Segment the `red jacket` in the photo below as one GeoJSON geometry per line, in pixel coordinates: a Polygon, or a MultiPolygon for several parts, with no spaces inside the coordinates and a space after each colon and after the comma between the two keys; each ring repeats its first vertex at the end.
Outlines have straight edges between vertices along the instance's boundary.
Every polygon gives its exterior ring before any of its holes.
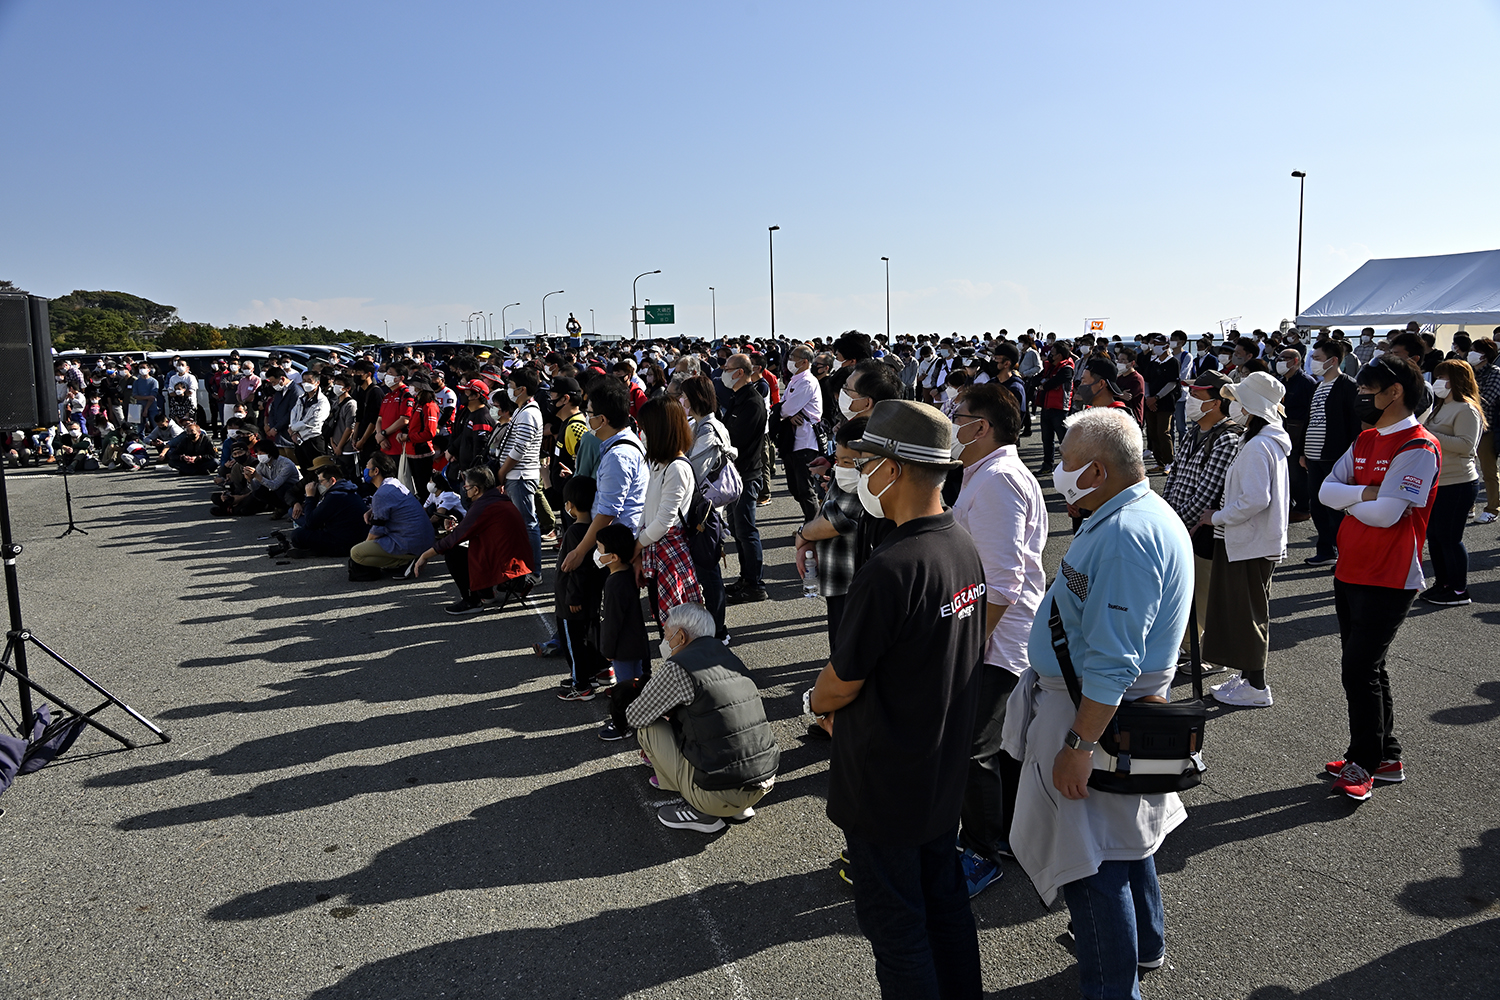
{"type": "Polygon", "coordinates": [[[642,406],[647,402],[649,397],[638,385],[633,382],[627,382],[626,384],[630,400],[630,407],[629,412],[632,417],[637,416],[642,406]]]}
{"type": "MultiPolygon", "coordinates": [[[[402,417],[410,415],[409,411],[414,400],[406,386],[398,386],[387,391],[382,400],[379,413],[378,428],[383,431],[402,417]]],[[[397,440],[394,434],[390,434],[381,450],[387,455],[400,456],[403,451],[403,443],[397,440]]]]}
{"type": "Polygon", "coordinates": [[[468,563],[471,591],[502,584],[533,572],[529,563],[532,553],[524,521],[514,504],[496,488],[491,488],[474,501],[464,518],[452,532],[436,542],[432,548],[441,555],[463,541],[468,541],[468,563]]]}
{"type": "Polygon", "coordinates": [[[1074,366],[1072,360],[1065,360],[1059,363],[1054,360],[1049,360],[1043,372],[1042,408],[1067,412],[1071,407],[1073,384],[1074,366]]]}
{"type": "Polygon", "coordinates": [[[434,400],[418,406],[413,400],[408,415],[406,454],[412,457],[427,457],[433,453],[432,440],[438,432],[438,406],[434,400]]]}

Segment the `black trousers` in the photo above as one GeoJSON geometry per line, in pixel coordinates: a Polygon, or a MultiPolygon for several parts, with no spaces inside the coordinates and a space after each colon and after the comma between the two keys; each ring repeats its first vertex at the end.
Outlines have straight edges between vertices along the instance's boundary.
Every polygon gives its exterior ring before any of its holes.
{"type": "Polygon", "coordinates": [[[341,533],[304,527],[295,527],[287,538],[294,548],[310,550],[320,555],[347,557],[351,548],[365,537],[364,531],[352,538],[349,532],[341,533]]]}
{"type": "Polygon", "coordinates": [[[1043,473],[1051,472],[1054,465],[1054,444],[1060,444],[1065,433],[1064,422],[1068,414],[1065,410],[1044,408],[1041,413],[1041,426],[1043,453],[1043,473]]]}
{"type": "Polygon", "coordinates": [[[1348,583],[1334,579],[1335,606],[1342,642],[1342,681],[1348,704],[1350,739],[1346,757],[1372,773],[1382,760],[1401,760],[1402,748],[1394,732],[1393,700],[1386,664],[1389,647],[1412,605],[1417,591],[1348,583]]]}
{"type": "Polygon", "coordinates": [[[299,468],[305,470],[310,468],[314,458],[328,454],[328,448],[324,437],[319,435],[314,437],[306,439],[295,446],[295,459],[299,468]]]}
{"type": "Polygon", "coordinates": [[[1000,748],[1007,701],[1020,679],[1004,667],[986,664],[979,668],[983,671],[967,780],[961,811],[960,845],[976,854],[998,862],[1002,850],[1008,852],[1010,824],[1015,806],[1022,765],[1000,748]]]}
{"type": "Polygon", "coordinates": [[[1343,511],[1325,507],[1317,497],[1323,483],[1331,472],[1334,462],[1309,460],[1307,464],[1309,503],[1313,523],[1316,530],[1316,557],[1327,558],[1336,555],[1337,534],[1344,515],[1343,511]]]}
{"type": "Polygon", "coordinates": [[[444,553],[444,559],[447,566],[462,599],[478,598],[483,599],[491,599],[494,595],[493,586],[476,592],[470,590],[470,576],[468,562],[468,548],[464,545],[456,545],[444,553]]]}
{"type": "Polygon", "coordinates": [[[812,449],[802,449],[791,453],[785,464],[790,491],[801,509],[804,522],[810,521],[818,514],[821,504],[808,464],[818,458],[818,453],[812,449]]]}

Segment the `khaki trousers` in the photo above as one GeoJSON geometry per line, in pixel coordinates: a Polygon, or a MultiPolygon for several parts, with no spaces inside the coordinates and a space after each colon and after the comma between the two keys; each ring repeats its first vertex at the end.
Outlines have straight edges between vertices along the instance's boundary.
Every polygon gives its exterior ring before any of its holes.
{"type": "Polygon", "coordinates": [[[370,567],[385,569],[405,566],[414,560],[414,555],[405,553],[391,554],[381,547],[378,541],[367,539],[356,544],[350,550],[349,556],[355,563],[370,567]]]}
{"type": "Polygon", "coordinates": [[[756,804],[763,798],[769,789],[736,789],[712,791],[702,789],[693,784],[694,767],[680,752],[671,723],[663,721],[638,730],[636,734],[642,749],[651,760],[660,790],[681,794],[688,804],[700,813],[721,817],[733,816],[756,804]]]}

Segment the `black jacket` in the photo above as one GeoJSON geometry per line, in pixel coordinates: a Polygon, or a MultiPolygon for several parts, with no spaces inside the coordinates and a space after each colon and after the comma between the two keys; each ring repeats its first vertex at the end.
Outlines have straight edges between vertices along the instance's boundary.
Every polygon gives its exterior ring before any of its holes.
{"type": "Polygon", "coordinates": [[[1355,379],[1346,374],[1340,374],[1332,384],[1324,405],[1325,423],[1325,439],[1321,456],[1307,456],[1311,460],[1336,462],[1350,447],[1363,429],[1355,408],[1357,392],[1355,379]]]}
{"type": "Polygon", "coordinates": [[[651,649],[642,612],[639,590],[633,570],[609,574],[603,584],[603,605],[600,620],[598,650],[605,658],[624,660],[650,660],[651,649]]]}
{"type": "Polygon", "coordinates": [[[1177,360],[1170,355],[1164,360],[1154,360],[1147,363],[1142,373],[1147,385],[1147,395],[1157,397],[1159,410],[1166,404],[1174,404],[1179,387],[1180,368],[1177,360]]]}
{"type": "Polygon", "coordinates": [[[768,412],[766,401],[752,385],[745,385],[735,392],[726,408],[723,420],[729,433],[731,443],[737,450],[736,467],[746,482],[761,477],[764,465],[764,439],[766,431],[768,412]]]}
{"type": "Polygon", "coordinates": [[[494,424],[488,405],[476,411],[462,409],[456,418],[448,450],[454,457],[454,466],[457,471],[462,471],[484,463],[488,457],[488,440],[494,429],[494,424]]]}
{"type": "Polygon", "coordinates": [[[588,524],[576,521],[564,534],[557,560],[555,613],[558,617],[587,624],[590,628],[598,621],[603,587],[608,571],[597,566],[591,557],[585,559],[579,568],[571,572],[564,572],[561,564],[587,534],[588,524]],[[575,614],[568,609],[577,605],[583,609],[575,614]]]}

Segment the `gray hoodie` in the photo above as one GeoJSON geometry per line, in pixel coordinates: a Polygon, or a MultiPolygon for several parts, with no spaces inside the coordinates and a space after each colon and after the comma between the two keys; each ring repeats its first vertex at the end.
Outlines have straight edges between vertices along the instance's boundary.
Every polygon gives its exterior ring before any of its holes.
{"type": "Polygon", "coordinates": [[[1279,424],[1270,424],[1244,443],[1226,475],[1224,485],[1224,507],[1213,514],[1212,523],[1222,530],[1227,558],[1232,562],[1264,557],[1280,562],[1286,557],[1289,508],[1289,468],[1287,460],[1292,448],[1290,437],[1279,424]]]}

